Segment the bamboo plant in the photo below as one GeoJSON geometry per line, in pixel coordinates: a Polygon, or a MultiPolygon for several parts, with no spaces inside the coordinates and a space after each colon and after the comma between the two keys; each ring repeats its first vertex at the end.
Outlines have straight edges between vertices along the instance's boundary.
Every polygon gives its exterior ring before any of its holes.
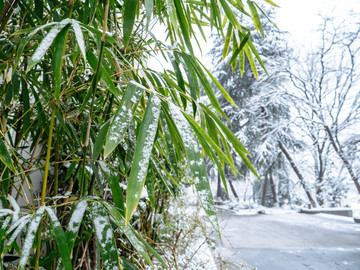
{"type": "MultiPolygon", "coordinates": [[[[141,269],[157,260],[167,269],[168,264],[154,244],[156,240],[156,214],[163,212],[168,196],[176,196],[184,183],[194,185],[210,223],[218,231],[217,216],[203,160],[205,155],[217,166],[226,189],[223,167],[226,162],[237,175],[230,149],[234,150],[248,167],[256,174],[248,159],[248,151],[221,120],[224,115],[211,85],[211,81],[230,103],[235,104],[226,91],[194,55],[195,26],[203,36],[209,28],[221,34],[225,38],[224,55],[232,53],[231,63],[243,68],[243,61],[247,58],[255,75],[259,66],[263,66],[258,54],[251,42],[250,33],[233,10],[238,9],[243,16],[251,17],[258,31],[263,32],[258,12],[263,12],[254,1],[207,0],[203,1],[168,0],[80,1],[0,0],[0,91],[1,95],[0,172],[0,269],[15,267],[37,269],[141,269]],[[159,72],[152,69],[151,60],[161,56],[172,64],[173,69],[159,72]],[[167,42],[163,42],[154,29],[156,23],[166,29],[167,42]],[[200,102],[201,88],[205,91],[209,104],[200,102]],[[41,190],[37,192],[36,174],[41,176],[41,190]],[[237,45],[229,52],[230,41],[237,45]],[[141,196],[145,186],[148,196],[141,196]]],[[[264,1],[274,6],[270,0],[264,1]]]]}

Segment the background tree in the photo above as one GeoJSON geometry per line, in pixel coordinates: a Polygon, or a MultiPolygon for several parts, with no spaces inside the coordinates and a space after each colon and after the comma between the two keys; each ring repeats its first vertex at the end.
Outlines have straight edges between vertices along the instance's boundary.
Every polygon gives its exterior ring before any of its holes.
{"type": "MultiPolygon", "coordinates": [[[[326,195],[322,191],[327,189],[326,185],[333,185],[334,177],[341,181],[342,177],[326,171],[333,166],[328,165],[329,161],[334,166],[336,158],[340,159],[341,163],[349,174],[357,189],[360,193],[359,179],[351,162],[351,150],[343,146],[349,138],[357,134],[355,126],[359,124],[359,99],[360,95],[358,89],[360,75],[358,71],[359,63],[359,52],[360,48],[359,37],[360,29],[357,23],[346,22],[340,23],[334,18],[323,18],[323,22],[319,32],[321,41],[317,48],[303,60],[299,56],[288,69],[289,77],[295,90],[286,92],[297,111],[298,123],[302,130],[306,130],[306,134],[312,143],[314,160],[314,169],[316,176],[317,195],[319,203],[323,204],[326,195]]],[[[336,170],[342,172],[341,166],[337,166],[336,170]]]]}
{"type": "MultiPolygon", "coordinates": [[[[289,128],[290,114],[289,104],[283,97],[280,86],[286,80],[283,72],[287,65],[287,60],[290,54],[290,50],[286,45],[284,34],[275,28],[267,18],[262,17],[263,27],[266,33],[266,42],[260,33],[254,34],[252,38],[253,43],[257,45],[258,51],[263,61],[267,71],[251,72],[250,68],[257,69],[248,62],[247,52],[236,55],[237,51],[231,48],[238,42],[234,34],[231,41],[225,41],[225,49],[228,45],[232,52],[222,61],[224,57],[223,42],[221,38],[215,38],[215,45],[211,52],[215,68],[214,75],[226,87],[237,106],[235,110],[223,97],[219,96],[219,100],[223,107],[227,117],[230,129],[239,137],[243,138],[244,144],[252,155],[251,160],[259,172],[263,181],[254,185],[259,203],[265,204],[267,200],[272,205],[278,201],[278,187],[288,188],[287,162],[277,142],[280,141],[289,148],[295,147],[299,144],[292,136],[289,128]]],[[[282,190],[280,200],[288,200],[288,191],[282,190]]],[[[239,165],[238,170],[247,177],[247,168],[239,165]]],[[[227,169],[226,177],[231,181],[236,179],[227,169]]],[[[270,9],[267,13],[272,19],[272,13],[270,9]]]]}

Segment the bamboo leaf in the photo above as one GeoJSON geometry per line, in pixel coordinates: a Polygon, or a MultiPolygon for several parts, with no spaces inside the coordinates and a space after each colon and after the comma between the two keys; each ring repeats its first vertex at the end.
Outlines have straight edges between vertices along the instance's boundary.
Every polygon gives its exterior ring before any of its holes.
{"type": "Polygon", "coordinates": [[[105,143],[107,134],[109,129],[110,123],[110,121],[107,121],[101,128],[95,141],[93,151],[93,159],[96,160],[97,160],[100,154],[105,143]]]}
{"type": "Polygon", "coordinates": [[[13,223],[9,229],[7,230],[5,234],[9,236],[11,234],[10,238],[8,240],[5,247],[4,246],[4,251],[8,250],[12,245],[14,241],[18,236],[19,234],[23,229],[30,221],[30,215],[26,215],[28,216],[24,216],[17,221],[18,222],[13,223]],[[13,231],[12,235],[11,233],[13,231]]]}
{"type": "Polygon", "coordinates": [[[107,202],[103,202],[104,205],[107,209],[109,213],[112,218],[112,220],[118,227],[118,228],[122,230],[127,238],[131,244],[150,265],[154,265],[153,264],[150,258],[142,244],[139,242],[130,225],[126,226],[125,224],[125,220],[123,216],[118,209],[117,209],[109,203],[107,202]]]}
{"type": "Polygon", "coordinates": [[[56,37],[54,42],[53,63],[54,87],[54,92],[57,103],[60,104],[61,79],[61,73],[63,61],[63,56],[65,52],[66,45],[66,41],[68,33],[69,27],[64,27],[56,37]]]}
{"type": "Polygon", "coordinates": [[[0,159],[11,171],[15,173],[15,168],[10,155],[5,144],[1,138],[0,139],[0,159]]]}
{"type": "Polygon", "coordinates": [[[280,7],[272,1],[270,0],[263,0],[266,2],[275,7],[280,7]]]}
{"type": "Polygon", "coordinates": [[[247,2],[251,12],[255,26],[258,31],[260,31],[262,37],[264,38],[264,33],[262,25],[260,20],[259,15],[255,6],[253,2],[248,0],[247,2]]]}
{"type": "Polygon", "coordinates": [[[125,214],[125,208],[123,194],[122,190],[119,183],[119,177],[116,176],[106,163],[100,161],[99,164],[105,176],[106,180],[109,184],[112,194],[115,205],[120,211],[123,217],[125,214]]]}
{"type": "Polygon", "coordinates": [[[41,206],[36,212],[32,218],[30,223],[28,229],[23,245],[18,267],[19,270],[24,270],[29,257],[32,246],[33,246],[36,234],[37,231],[42,218],[42,216],[45,210],[45,206],[41,206]]]}
{"type": "MultiPolygon", "coordinates": [[[[116,88],[113,82],[111,77],[107,71],[105,69],[101,69],[100,79],[101,81],[110,91],[116,97],[120,97],[121,95],[120,91],[116,88]]],[[[97,58],[93,52],[88,50],[87,53],[87,58],[90,65],[93,70],[96,71],[98,63],[98,59],[97,58]]]]}
{"type": "Polygon", "coordinates": [[[208,75],[216,86],[220,91],[222,94],[226,99],[228,101],[232,104],[237,108],[236,104],[235,103],[231,97],[228,93],[219,82],[204,65],[200,63],[205,71],[206,71],[208,75]]]}
{"type": "Polygon", "coordinates": [[[72,21],[72,25],[75,35],[77,41],[80,49],[86,63],[86,53],[84,39],[83,35],[79,22],[73,19],[72,21]]]}
{"type": "Polygon", "coordinates": [[[228,53],[230,47],[232,35],[233,35],[233,25],[230,23],[229,23],[227,32],[225,37],[223,53],[223,60],[225,59],[228,53]]]}
{"type": "Polygon", "coordinates": [[[104,148],[104,157],[106,158],[116,147],[122,139],[129,124],[128,120],[132,112],[133,107],[137,104],[145,89],[143,86],[133,81],[129,82],[122,100],[110,124],[109,130],[106,138],[106,142],[104,148]]]}
{"type": "Polygon", "coordinates": [[[125,0],[124,3],[123,23],[123,37],[124,47],[126,48],[129,42],[132,32],[135,21],[135,17],[137,12],[138,6],[138,0],[125,0]]]}
{"type": "Polygon", "coordinates": [[[237,19],[235,14],[231,9],[228,4],[226,0],[219,0],[219,1],[221,4],[227,17],[233,26],[234,26],[239,30],[240,30],[241,32],[242,28],[237,19]]]}
{"type": "Polygon", "coordinates": [[[173,0],[177,17],[179,22],[181,31],[185,41],[185,43],[187,47],[192,55],[194,54],[190,39],[189,24],[185,14],[185,8],[183,2],[180,0],[173,0]]]}
{"type": "Polygon", "coordinates": [[[101,256],[103,260],[105,269],[114,270],[118,269],[122,269],[116,246],[112,228],[109,222],[109,220],[104,207],[100,202],[93,202],[91,208],[91,214],[97,240],[100,250],[101,256]]]}
{"type": "Polygon", "coordinates": [[[71,19],[64,19],[64,20],[56,24],[49,32],[41,42],[40,44],[34,53],[28,65],[26,72],[29,72],[43,57],[53,42],[56,37],[65,26],[71,22],[71,19]]]}
{"type": "Polygon", "coordinates": [[[126,198],[126,216],[125,214],[126,223],[128,223],[138,204],[142,190],[144,185],[148,167],[150,158],[157,129],[160,112],[161,101],[158,97],[151,93],[150,101],[149,99],[146,110],[141,124],[139,130],[133,163],[133,166],[130,172],[128,183],[126,198]]]}
{"type": "Polygon", "coordinates": [[[171,114],[180,133],[185,146],[186,154],[190,167],[190,168],[199,199],[211,223],[215,230],[219,233],[219,228],[215,205],[213,199],[210,186],[202,156],[198,143],[195,139],[195,136],[188,123],[186,119],[176,106],[171,103],[170,102],[169,106],[171,114]]]}
{"type": "Polygon", "coordinates": [[[46,211],[47,211],[51,221],[53,228],[53,232],[55,236],[56,244],[57,242],[58,251],[61,257],[63,265],[64,266],[66,270],[71,270],[72,266],[70,258],[70,252],[68,248],[68,243],[65,234],[57,217],[55,213],[51,208],[47,207],[45,207],[46,211]]]}
{"type": "Polygon", "coordinates": [[[145,0],[146,17],[147,21],[147,26],[149,25],[151,18],[151,17],[153,10],[153,0],[145,0]]]}

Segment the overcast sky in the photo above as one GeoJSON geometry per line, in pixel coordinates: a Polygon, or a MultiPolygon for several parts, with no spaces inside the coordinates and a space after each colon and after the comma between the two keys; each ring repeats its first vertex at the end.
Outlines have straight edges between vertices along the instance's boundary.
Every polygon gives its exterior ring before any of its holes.
{"type": "MultiPolygon", "coordinates": [[[[290,46],[297,46],[306,50],[310,49],[316,42],[315,30],[318,29],[321,21],[319,14],[326,16],[334,16],[342,19],[346,19],[351,9],[360,11],[360,0],[281,0],[272,0],[281,7],[276,9],[278,14],[275,22],[281,30],[289,31],[289,42],[290,46]]],[[[203,50],[201,55],[200,51],[194,45],[195,54],[207,67],[211,69],[211,58],[206,56],[211,47],[211,40],[208,38],[208,43],[204,42],[199,34],[198,36],[203,50]]],[[[161,64],[156,61],[152,61],[153,69],[161,70],[161,64]]],[[[165,65],[168,69],[172,65],[165,65]]],[[[257,0],[260,4],[261,0],[257,0]]]]}

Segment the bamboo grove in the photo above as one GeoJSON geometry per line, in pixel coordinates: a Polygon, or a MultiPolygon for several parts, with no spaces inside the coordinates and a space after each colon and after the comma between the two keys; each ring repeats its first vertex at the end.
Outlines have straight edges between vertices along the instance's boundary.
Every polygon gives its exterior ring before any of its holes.
{"type": "MultiPolygon", "coordinates": [[[[224,115],[211,85],[215,85],[228,101],[235,105],[225,90],[195,56],[193,48],[197,42],[196,32],[204,35],[205,28],[220,33],[224,39],[224,57],[231,52],[231,64],[243,69],[245,57],[255,75],[262,62],[251,41],[249,30],[242,25],[238,12],[252,19],[258,31],[264,33],[258,15],[263,10],[253,1],[208,0],[200,1],[169,0],[79,1],[1,0],[0,5],[0,91],[1,95],[0,178],[0,270],[15,264],[18,269],[81,269],[84,258],[91,261],[93,269],[141,269],[157,260],[167,269],[168,263],[156,247],[156,217],[166,209],[167,198],[176,196],[184,184],[194,185],[202,205],[213,227],[218,230],[216,212],[203,160],[207,156],[218,168],[227,189],[223,171],[225,162],[238,174],[230,151],[235,151],[244,163],[256,174],[247,157],[249,153],[221,119],[224,115]],[[155,57],[164,57],[174,69],[157,72],[151,68],[155,57]],[[156,23],[166,29],[167,42],[163,43],[154,29],[156,23]],[[200,101],[201,91],[205,93],[209,102],[205,104],[200,101]],[[36,190],[36,175],[40,175],[40,189],[36,190]],[[145,186],[147,197],[141,196],[145,186]],[[235,49],[229,52],[230,42],[235,49]]],[[[269,0],[265,0],[269,5],[276,5],[269,0]]]]}

